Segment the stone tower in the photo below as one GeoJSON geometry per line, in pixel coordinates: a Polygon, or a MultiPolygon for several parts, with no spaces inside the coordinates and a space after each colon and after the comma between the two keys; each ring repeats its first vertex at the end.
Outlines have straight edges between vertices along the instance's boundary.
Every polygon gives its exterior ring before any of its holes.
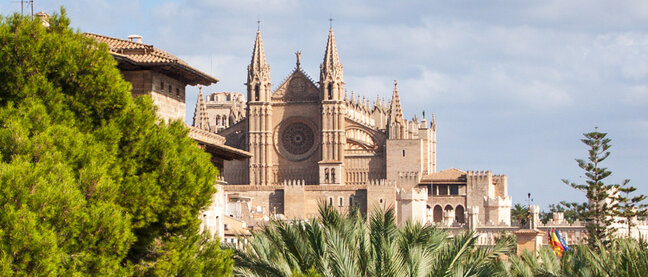
{"type": "Polygon", "coordinates": [[[271,156],[272,144],[272,117],[271,94],[270,68],[266,61],[261,35],[260,31],[257,31],[255,43],[252,56],[251,63],[248,67],[247,88],[247,117],[249,121],[248,128],[248,149],[252,156],[249,162],[249,183],[255,185],[271,185],[271,176],[272,160],[271,156]]]}
{"type": "Polygon", "coordinates": [[[339,59],[332,28],[330,28],[324,59],[320,69],[320,80],[321,118],[322,129],[321,134],[321,150],[322,156],[319,165],[319,176],[320,184],[344,184],[344,151],[346,143],[345,124],[345,116],[346,112],[343,94],[344,90],[343,71],[343,67],[339,59]]]}

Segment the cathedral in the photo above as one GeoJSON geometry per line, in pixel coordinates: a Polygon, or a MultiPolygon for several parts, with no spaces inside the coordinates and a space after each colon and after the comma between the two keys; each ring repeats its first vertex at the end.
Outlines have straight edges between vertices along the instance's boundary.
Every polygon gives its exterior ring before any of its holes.
{"type": "Polygon", "coordinates": [[[194,118],[194,127],[216,133],[224,138],[227,146],[247,151],[252,155],[249,159],[225,161],[221,169],[223,192],[226,196],[226,216],[238,218],[249,226],[254,226],[269,218],[302,219],[316,216],[320,204],[331,205],[344,212],[355,207],[365,214],[378,207],[394,207],[399,222],[410,220],[443,224],[448,227],[461,227],[479,224],[510,226],[511,199],[508,195],[506,176],[483,172],[464,171],[453,169],[436,172],[436,125],[434,117],[404,119],[396,80],[390,100],[377,98],[372,104],[367,98],[346,94],[342,62],[338,54],[333,30],[330,28],[317,83],[302,70],[298,51],[295,69],[274,89],[262,41],[261,32],[257,31],[250,64],[247,69],[247,97],[237,93],[224,92],[209,94],[206,101],[200,91],[194,118]]]}
{"type": "MultiPolygon", "coordinates": [[[[216,92],[204,97],[200,89],[192,126],[188,127],[188,136],[211,156],[211,162],[222,172],[211,205],[203,209],[201,230],[217,236],[229,243],[234,243],[271,218],[288,220],[309,218],[318,215],[318,205],[329,205],[341,211],[357,208],[365,214],[378,207],[393,207],[399,223],[411,220],[425,224],[432,224],[456,233],[468,229],[476,231],[479,245],[490,245],[503,231],[518,235],[518,247],[540,246],[547,243],[545,234],[552,229],[559,229],[569,244],[583,243],[587,237],[584,222],[567,223],[563,213],[555,213],[546,224],[539,221],[539,206],[529,205],[530,217],[528,226],[510,225],[511,198],[508,194],[507,176],[485,171],[465,171],[453,168],[436,171],[436,125],[433,117],[407,120],[403,116],[396,82],[390,100],[377,99],[372,103],[359,96],[346,95],[342,64],[339,59],[333,34],[330,29],[323,61],[320,68],[320,80],[316,83],[302,70],[298,52],[296,67],[275,90],[271,89],[270,68],[266,61],[260,32],[257,33],[247,77],[247,96],[236,92],[216,92]]],[[[171,54],[142,41],[142,36],[131,35],[126,40],[85,32],[85,36],[107,45],[124,79],[132,84],[132,96],[146,95],[157,107],[159,119],[184,121],[186,85],[209,85],[219,81],[171,54]]],[[[616,224],[619,234],[648,239],[648,222],[636,221],[637,228],[629,231],[616,224]]]]}

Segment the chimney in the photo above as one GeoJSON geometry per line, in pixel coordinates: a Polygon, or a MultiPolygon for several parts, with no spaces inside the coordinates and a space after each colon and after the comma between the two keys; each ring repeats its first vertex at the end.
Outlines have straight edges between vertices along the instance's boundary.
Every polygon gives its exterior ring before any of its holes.
{"type": "Polygon", "coordinates": [[[48,28],[50,27],[49,20],[49,14],[48,14],[45,12],[39,12],[35,14],[35,17],[39,19],[44,27],[48,28]]]}
{"type": "Polygon", "coordinates": [[[133,42],[142,43],[142,36],[140,35],[132,34],[134,35],[129,35],[128,37],[129,41],[133,42]]]}

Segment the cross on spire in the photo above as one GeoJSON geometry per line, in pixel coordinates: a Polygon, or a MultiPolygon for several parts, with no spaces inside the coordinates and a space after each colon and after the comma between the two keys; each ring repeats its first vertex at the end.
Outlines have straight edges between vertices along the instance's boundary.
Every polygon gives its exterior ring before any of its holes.
{"type": "Polygon", "coordinates": [[[329,19],[330,25],[331,30],[332,28],[332,23],[334,19],[331,17],[329,19]]]}
{"type": "Polygon", "coordinates": [[[260,31],[260,24],[261,22],[259,18],[257,18],[257,21],[258,29],[256,30],[260,31]]]}

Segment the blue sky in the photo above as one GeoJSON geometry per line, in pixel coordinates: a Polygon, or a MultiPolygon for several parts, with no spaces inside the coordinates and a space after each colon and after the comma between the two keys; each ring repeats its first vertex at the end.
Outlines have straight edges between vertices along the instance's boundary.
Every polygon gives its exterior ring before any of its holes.
{"type": "MultiPolygon", "coordinates": [[[[537,0],[529,1],[301,1],[294,0],[211,1],[64,0],[35,2],[35,11],[54,12],[61,5],[65,6],[74,27],[82,31],[123,38],[131,34],[142,34],[143,41],[173,54],[222,80],[204,91],[242,91],[259,18],[273,85],[279,85],[295,66],[294,51],[301,51],[303,69],[316,80],[323,55],[331,16],[341,61],[344,65],[346,89],[374,100],[377,95],[390,98],[394,80],[398,80],[401,99],[406,117],[435,114],[438,128],[438,169],[453,167],[466,170],[488,170],[509,176],[509,192],[515,203],[526,203],[526,195],[530,192],[536,203],[544,207],[561,200],[584,201],[585,196],[560,182],[565,178],[581,183],[583,174],[573,159],[586,157],[586,148],[579,140],[583,133],[598,127],[612,139],[612,154],[605,164],[614,174],[607,179],[614,184],[627,178],[644,194],[648,194],[648,23],[648,1],[537,0]]],[[[20,3],[2,1],[0,11],[3,15],[20,10],[20,3]]],[[[187,117],[190,122],[198,89],[189,88],[187,117]]]]}

